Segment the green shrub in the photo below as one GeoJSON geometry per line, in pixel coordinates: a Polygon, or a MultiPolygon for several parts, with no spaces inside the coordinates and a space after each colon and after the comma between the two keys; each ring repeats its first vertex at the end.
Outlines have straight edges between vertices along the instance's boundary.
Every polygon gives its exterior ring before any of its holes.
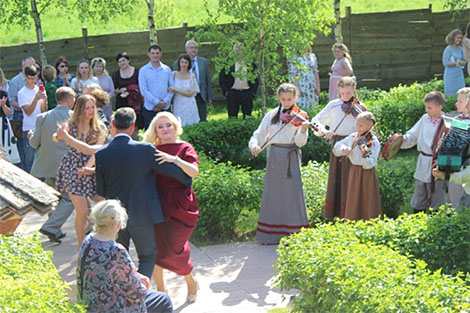
{"type": "Polygon", "coordinates": [[[21,238],[13,236],[6,236],[0,235],[0,312],[16,312],[20,313],[25,312],[32,313],[36,312],[40,313],[47,312],[85,312],[84,308],[77,304],[70,304],[66,289],[69,288],[62,280],[52,262],[51,252],[45,252],[42,248],[39,240],[37,236],[30,239],[21,238]]]}
{"type": "Polygon", "coordinates": [[[315,229],[309,229],[283,239],[278,249],[279,257],[275,267],[277,275],[276,283],[282,290],[298,289],[298,296],[293,299],[294,311],[301,312],[371,312],[375,313],[388,312],[470,312],[470,291],[466,285],[470,282],[470,278],[451,277],[443,275],[438,271],[433,273],[426,269],[426,263],[421,260],[412,260],[384,244],[367,241],[363,243],[356,235],[355,229],[351,225],[359,224],[373,228],[376,223],[387,223],[376,220],[371,222],[324,224],[315,229]]]}

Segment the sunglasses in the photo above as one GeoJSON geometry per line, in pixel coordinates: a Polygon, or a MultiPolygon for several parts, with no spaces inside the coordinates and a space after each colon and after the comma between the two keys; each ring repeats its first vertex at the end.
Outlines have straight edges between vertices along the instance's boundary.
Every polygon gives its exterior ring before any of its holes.
{"type": "Polygon", "coordinates": [[[60,65],[59,64],[59,68],[65,68],[69,66],[65,64],[64,64],[60,65]]]}

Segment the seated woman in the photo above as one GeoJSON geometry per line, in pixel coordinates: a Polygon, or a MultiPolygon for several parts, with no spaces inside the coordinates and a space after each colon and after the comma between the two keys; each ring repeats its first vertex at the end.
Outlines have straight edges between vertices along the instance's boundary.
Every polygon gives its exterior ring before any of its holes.
{"type": "Polygon", "coordinates": [[[78,296],[88,307],[88,312],[105,312],[110,313],[117,312],[155,312],[162,313],[173,312],[173,305],[168,295],[157,291],[149,291],[150,282],[147,277],[137,272],[135,266],[125,248],[114,241],[120,229],[125,228],[127,221],[127,213],[117,200],[106,200],[95,205],[92,210],[92,216],[96,233],[88,235],[84,241],[79,252],[77,267],[77,286],[78,296]]]}

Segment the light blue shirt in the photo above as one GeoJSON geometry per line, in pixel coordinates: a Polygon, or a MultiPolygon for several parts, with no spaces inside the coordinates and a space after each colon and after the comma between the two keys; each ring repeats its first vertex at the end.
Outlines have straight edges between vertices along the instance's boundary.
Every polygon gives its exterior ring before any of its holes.
{"type": "Polygon", "coordinates": [[[12,101],[17,102],[17,95],[19,91],[20,90],[25,86],[26,82],[26,80],[22,72],[18,74],[10,80],[8,95],[9,101],[12,102],[12,101]]]}
{"type": "Polygon", "coordinates": [[[156,68],[149,62],[139,70],[139,85],[140,91],[144,98],[144,108],[152,112],[154,108],[160,101],[165,101],[166,105],[164,109],[167,110],[170,108],[171,100],[174,94],[168,92],[168,88],[174,85],[174,78],[171,69],[160,61],[160,66],[156,68]]]}

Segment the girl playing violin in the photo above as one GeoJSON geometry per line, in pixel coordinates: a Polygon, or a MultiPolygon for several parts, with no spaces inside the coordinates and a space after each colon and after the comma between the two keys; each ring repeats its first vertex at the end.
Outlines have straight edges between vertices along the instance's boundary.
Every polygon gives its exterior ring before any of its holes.
{"type": "Polygon", "coordinates": [[[256,234],[256,240],[263,244],[278,244],[282,237],[299,231],[303,227],[308,227],[308,221],[301,179],[299,147],[306,144],[308,137],[308,128],[310,124],[306,122],[297,123],[296,113],[298,109],[295,105],[298,95],[298,91],[294,85],[289,83],[282,83],[276,91],[280,105],[267,113],[249,141],[249,148],[253,156],[258,155],[262,147],[269,140],[269,148],[265,178],[259,218],[256,234]]]}
{"type": "Polygon", "coordinates": [[[357,131],[336,143],[333,149],[334,154],[338,157],[346,155],[352,164],[349,171],[347,189],[347,200],[344,213],[344,218],[352,220],[364,219],[365,220],[378,217],[381,213],[381,204],[379,190],[378,180],[375,168],[380,151],[380,144],[377,138],[371,132],[371,128],[376,124],[376,117],[370,112],[363,112],[358,115],[356,119],[356,125],[357,131]]]}
{"type": "MultiPolygon", "coordinates": [[[[319,130],[314,133],[318,136],[325,136],[333,146],[338,141],[355,132],[356,130],[356,118],[359,113],[366,111],[366,107],[355,98],[356,83],[355,79],[350,77],[343,77],[338,82],[339,98],[331,101],[312,119],[312,123],[318,125],[319,130]]],[[[335,216],[344,217],[345,206],[347,197],[347,187],[349,171],[351,164],[349,158],[340,158],[335,156],[333,152],[330,154],[328,183],[324,209],[324,217],[332,220],[335,216]]]]}

